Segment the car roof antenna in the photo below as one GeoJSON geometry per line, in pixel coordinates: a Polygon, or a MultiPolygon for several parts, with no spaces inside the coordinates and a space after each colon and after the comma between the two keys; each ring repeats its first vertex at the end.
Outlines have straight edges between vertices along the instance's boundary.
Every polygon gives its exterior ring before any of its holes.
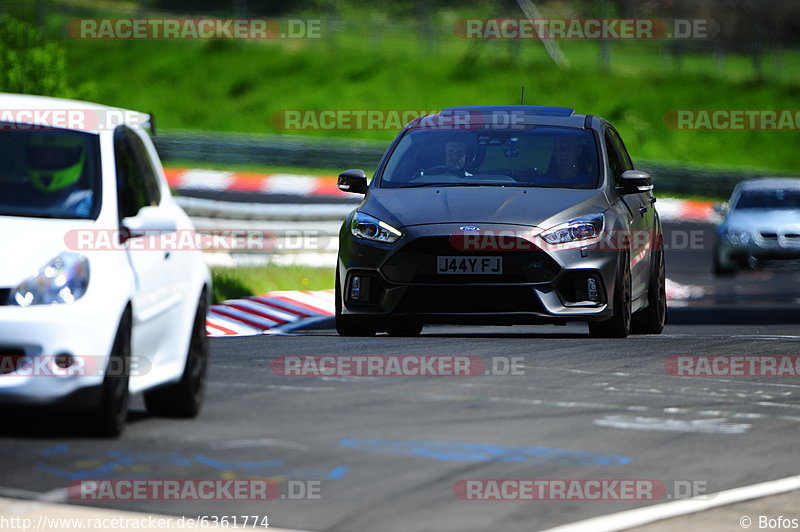
{"type": "Polygon", "coordinates": [[[524,100],[525,96],[525,88],[523,85],[521,88],[521,105],[523,105],[525,104],[524,100]]]}

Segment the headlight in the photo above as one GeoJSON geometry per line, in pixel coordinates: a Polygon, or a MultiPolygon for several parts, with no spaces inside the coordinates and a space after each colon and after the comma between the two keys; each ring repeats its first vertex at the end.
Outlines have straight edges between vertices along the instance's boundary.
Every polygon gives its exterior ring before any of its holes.
{"type": "Polygon", "coordinates": [[[24,306],[60,303],[72,303],[84,295],[88,286],[89,276],[89,263],[85,256],[72,252],[64,252],[53,259],[36,273],[19,284],[12,292],[14,301],[20,306],[24,306]]]}
{"type": "Polygon", "coordinates": [[[750,243],[751,237],[748,231],[737,230],[733,229],[729,229],[727,233],[727,238],[729,242],[735,245],[746,245],[750,243]]]}
{"type": "Polygon", "coordinates": [[[568,244],[576,242],[581,243],[598,238],[602,236],[604,221],[602,213],[571,220],[563,224],[558,225],[545,231],[540,235],[547,243],[552,245],[563,244],[568,244]]]}
{"type": "Polygon", "coordinates": [[[401,232],[388,224],[371,216],[361,212],[357,212],[354,216],[351,223],[351,232],[353,236],[369,240],[390,243],[397,241],[402,236],[401,232]]]}

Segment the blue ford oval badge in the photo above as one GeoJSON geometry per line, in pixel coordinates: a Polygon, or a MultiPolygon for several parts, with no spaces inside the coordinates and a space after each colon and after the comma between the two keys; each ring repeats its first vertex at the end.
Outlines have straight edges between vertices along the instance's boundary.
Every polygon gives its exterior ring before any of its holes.
{"type": "Polygon", "coordinates": [[[463,231],[479,231],[480,229],[479,227],[475,226],[461,226],[459,229],[463,231]]]}

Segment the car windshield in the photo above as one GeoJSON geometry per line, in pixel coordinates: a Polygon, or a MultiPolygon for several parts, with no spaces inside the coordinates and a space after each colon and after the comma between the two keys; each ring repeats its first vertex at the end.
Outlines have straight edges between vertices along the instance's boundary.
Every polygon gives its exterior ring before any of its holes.
{"type": "Polygon", "coordinates": [[[542,126],[533,126],[528,129],[504,130],[490,129],[460,130],[422,129],[409,131],[399,142],[388,161],[379,186],[386,188],[404,188],[430,186],[514,186],[585,189],[598,187],[598,159],[595,141],[591,132],[583,129],[542,126]]]}
{"type": "Polygon", "coordinates": [[[747,190],[742,191],[734,209],[800,209],[800,188],[768,188],[770,189],[747,190]]]}
{"type": "Polygon", "coordinates": [[[97,218],[100,204],[99,149],[98,135],[68,130],[21,130],[17,124],[0,125],[0,191],[0,215],[48,218],[97,218]]]}

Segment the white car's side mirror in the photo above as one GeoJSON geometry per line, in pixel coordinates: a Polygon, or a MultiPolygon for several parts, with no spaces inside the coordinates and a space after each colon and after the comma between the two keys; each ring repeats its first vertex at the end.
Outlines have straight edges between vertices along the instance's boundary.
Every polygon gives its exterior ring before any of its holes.
{"type": "Polygon", "coordinates": [[[136,216],[123,218],[122,222],[123,228],[127,230],[129,238],[140,236],[146,233],[158,233],[173,232],[177,231],[177,224],[174,219],[164,214],[162,210],[158,207],[152,207],[148,206],[140,209],[136,216]]]}

